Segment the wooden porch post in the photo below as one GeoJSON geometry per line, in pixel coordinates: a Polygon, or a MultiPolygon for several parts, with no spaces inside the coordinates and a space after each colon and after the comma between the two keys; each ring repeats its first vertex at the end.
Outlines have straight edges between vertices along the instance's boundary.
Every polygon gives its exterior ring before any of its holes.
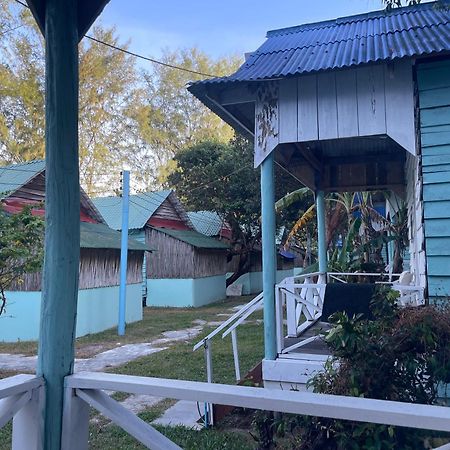
{"type": "Polygon", "coordinates": [[[274,162],[274,157],[273,152],[261,163],[261,198],[262,220],[262,249],[263,283],[264,315],[264,334],[265,358],[269,360],[275,360],[277,355],[276,346],[275,298],[276,268],[277,261],[275,235],[276,231],[275,210],[274,162]]]}
{"type": "Polygon", "coordinates": [[[324,191],[318,190],[316,193],[316,206],[317,216],[318,238],[318,246],[319,268],[319,272],[323,273],[327,273],[327,260],[326,237],[325,214],[325,208],[324,191]]]}
{"type": "Polygon", "coordinates": [[[60,450],[63,405],[63,389],[64,377],[72,373],[74,360],[74,345],[78,288],[80,232],[80,196],[78,158],[78,47],[77,0],[47,0],[45,7],[46,77],[46,226],[45,249],[38,366],[37,373],[46,379],[46,403],[44,413],[44,449],[60,450]]]}

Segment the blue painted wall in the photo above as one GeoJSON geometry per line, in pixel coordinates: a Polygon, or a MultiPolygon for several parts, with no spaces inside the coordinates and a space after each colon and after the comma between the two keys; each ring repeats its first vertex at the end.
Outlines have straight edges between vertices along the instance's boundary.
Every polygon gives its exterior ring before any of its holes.
{"type": "Polygon", "coordinates": [[[427,259],[427,271],[429,295],[431,300],[441,297],[450,297],[450,59],[418,65],[417,76],[419,92],[423,190],[425,240],[427,259]]]}
{"type": "Polygon", "coordinates": [[[226,275],[219,275],[217,276],[207,277],[195,279],[147,279],[147,306],[189,307],[197,307],[225,299],[226,297],[226,275]]]}
{"type": "MultiPolygon", "coordinates": [[[[250,272],[243,275],[237,280],[232,284],[235,285],[241,284],[243,286],[242,293],[243,295],[258,294],[262,291],[262,274],[261,270],[256,272],[250,272]]],[[[276,275],[276,282],[278,283],[282,281],[285,277],[291,277],[300,273],[302,269],[298,268],[282,270],[277,270],[276,275]]],[[[233,274],[231,273],[227,273],[227,278],[233,274]]]]}
{"type": "MultiPolygon", "coordinates": [[[[7,291],[7,309],[5,314],[0,317],[0,341],[9,342],[32,340],[37,340],[39,335],[39,328],[41,297],[41,292],[15,292],[7,291]]],[[[80,290],[78,296],[78,304],[76,333],[77,337],[102,331],[118,325],[118,310],[119,286],[107,287],[80,290]]],[[[127,285],[127,299],[126,322],[131,323],[142,319],[142,307],[141,284],[127,285]]]]}

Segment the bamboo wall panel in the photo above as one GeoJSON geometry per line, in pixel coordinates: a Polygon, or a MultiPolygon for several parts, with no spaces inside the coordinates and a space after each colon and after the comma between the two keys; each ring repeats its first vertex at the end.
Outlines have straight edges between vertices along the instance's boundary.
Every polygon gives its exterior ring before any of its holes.
{"type": "Polygon", "coordinates": [[[173,206],[169,201],[167,198],[158,208],[153,215],[152,218],[155,218],[168,219],[180,221],[182,222],[182,220],[177,212],[173,206]]]}
{"type": "Polygon", "coordinates": [[[147,278],[155,279],[166,278],[193,278],[194,272],[194,267],[195,259],[193,247],[183,242],[151,228],[146,228],[146,243],[156,251],[151,254],[147,260],[147,278]]]}
{"type": "MultiPolygon", "coordinates": [[[[118,286],[120,282],[120,250],[86,249],[81,249],[80,258],[79,285],[79,289],[86,289],[113,286],[118,286]]],[[[142,252],[129,252],[128,257],[127,284],[134,284],[141,283],[143,278],[142,270],[143,258],[142,252]]],[[[36,273],[25,274],[20,281],[13,284],[8,290],[15,291],[41,291],[41,272],[36,273]]]]}
{"type": "Polygon", "coordinates": [[[147,245],[157,250],[147,258],[147,277],[152,279],[169,278],[178,279],[207,277],[226,273],[226,252],[222,251],[202,249],[197,249],[186,243],[151,228],[146,228],[147,245]]]}

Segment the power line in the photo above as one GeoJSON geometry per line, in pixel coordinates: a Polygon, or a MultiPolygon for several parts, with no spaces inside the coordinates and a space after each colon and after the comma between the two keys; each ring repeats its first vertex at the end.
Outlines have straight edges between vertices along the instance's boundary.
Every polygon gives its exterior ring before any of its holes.
{"type": "MultiPolygon", "coordinates": [[[[220,76],[209,74],[191,69],[186,68],[157,60],[153,58],[147,57],[131,51],[125,49],[103,41],[93,37],[86,34],[85,37],[93,41],[104,45],[115,50],[119,51],[134,57],[156,64],[166,67],[181,71],[210,78],[216,78],[220,76]]],[[[28,5],[20,0],[15,0],[16,2],[29,9],[28,5]]]]}
{"type": "Polygon", "coordinates": [[[210,78],[216,78],[220,76],[214,75],[190,69],[184,68],[183,67],[167,63],[157,60],[153,58],[147,57],[125,49],[116,46],[105,42],[88,35],[85,35],[85,37],[93,41],[104,45],[108,47],[140,59],[156,64],[166,67],[198,75],[210,78]]]}
{"type": "Polygon", "coordinates": [[[14,31],[24,26],[22,23],[21,25],[19,25],[13,28],[8,29],[1,33],[0,32],[0,37],[1,37],[9,33],[10,32],[14,31]]]}
{"type": "Polygon", "coordinates": [[[279,166],[280,168],[291,176],[297,181],[304,186],[304,183],[295,175],[279,163],[276,161],[275,160],[275,164],[279,166]]]}

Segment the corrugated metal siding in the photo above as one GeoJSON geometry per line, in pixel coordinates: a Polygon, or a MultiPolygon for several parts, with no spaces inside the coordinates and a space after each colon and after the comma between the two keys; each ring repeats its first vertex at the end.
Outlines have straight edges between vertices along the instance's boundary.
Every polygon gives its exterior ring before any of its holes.
{"type": "Polygon", "coordinates": [[[422,163],[424,218],[427,258],[427,266],[429,293],[430,297],[450,297],[450,291],[450,59],[444,61],[420,65],[418,69],[418,78],[421,124],[422,163]]]}
{"type": "Polygon", "coordinates": [[[357,65],[444,52],[450,50],[450,11],[443,8],[437,8],[433,2],[420,5],[395,9],[389,12],[385,10],[323,22],[298,26],[269,32],[265,43],[252,54],[236,73],[228,77],[206,80],[200,83],[217,83],[235,81],[246,81],[297,75],[311,72],[344,68],[357,65]]]}

